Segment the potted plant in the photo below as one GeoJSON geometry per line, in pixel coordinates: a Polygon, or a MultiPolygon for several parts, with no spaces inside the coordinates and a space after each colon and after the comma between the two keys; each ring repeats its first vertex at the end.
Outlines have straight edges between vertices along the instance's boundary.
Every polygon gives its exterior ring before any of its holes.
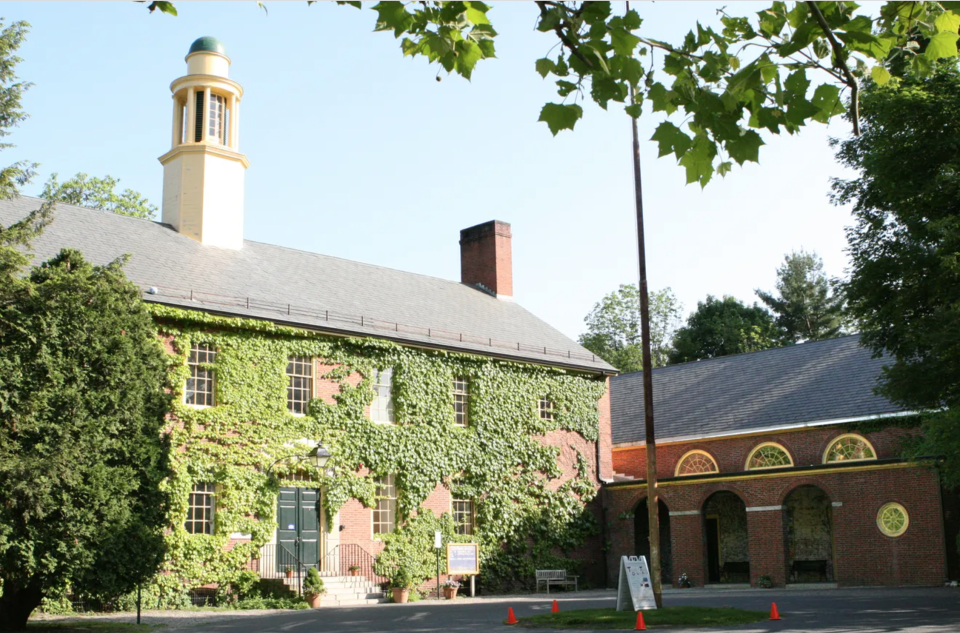
{"type": "Polygon", "coordinates": [[[309,567],[303,583],[303,593],[306,600],[311,608],[315,609],[321,607],[321,598],[326,592],[325,586],[323,581],[315,567],[309,567]]]}
{"type": "Polygon", "coordinates": [[[390,580],[390,585],[393,595],[393,599],[395,603],[407,603],[409,598],[410,590],[413,588],[414,584],[409,572],[405,569],[401,568],[396,571],[390,580]]]}
{"type": "Polygon", "coordinates": [[[352,565],[348,567],[348,571],[349,571],[351,576],[357,576],[360,568],[358,565],[352,565]]]}
{"type": "Polygon", "coordinates": [[[294,571],[293,566],[289,565],[287,565],[284,570],[285,574],[288,579],[293,577],[293,573],[294,571]]]}
{"type": "Polygon", "coordinates": [[[449,579],[441,585],[445,599],[452,600],[456,598],[457,592],[461,585],[457,580],[449,579]]]}
{"type": "Polygon", "coordinates": [[[684,571],[680,576],[678,580],[678,584],[680,588],[690,588],[691,584],[687,575],[684,571]]]}
{"type": "Polygon", "coordinates": [[[773,584],[771,576],[767,575],[760,575],[757,583],[759,588],[772,588],[773,584]]]}

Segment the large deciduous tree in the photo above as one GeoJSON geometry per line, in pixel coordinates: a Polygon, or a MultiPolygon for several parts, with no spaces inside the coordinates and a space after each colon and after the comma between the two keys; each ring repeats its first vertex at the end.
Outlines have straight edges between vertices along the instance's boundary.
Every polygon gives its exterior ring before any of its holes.
{"type": "Polygon", "coordinates": [[[960,73],[954,68],[942,68],[930,77],[910,77],[897,86],[866,90],[863,100],[863,135],[839,144],[837,156],[843,164],[860,172],[857,178],[833,181],[834,201],[838,204],[852,203],[856,223],[848,231],[852,273],[844,288],[850,310],[863,329],[863,342],[878,352],[888,352],[894,360],[884,371],[881,392],[903,405],[920,410],[939,410],[945,406],[947,412],[926,417],[928,450],[947,457],[945,472],[951,484],[960,485],[960,257],[960,73]]]}
{"type": "Polygon", "coordinates": [[[802,251],[785,255],[784,262],[777,271],[776,294],[756,289],[757,296],[773,313],[783,341],[788,344],[832,338],[840,334],[843,315],[842,295],[832,293],[830,281],[824,272],[822,260],[815,254],[802,251]]]}
{"type": "Polygon", "coordinates": [[[128,188],[121,193],[115,192],[119,180],[108,175],[103,178],[91,177],[84,173],[78,173],[72,178],[62,183],[58,182],[58,174],[54,173],[45,184],[41,195],[44,199],[108,211],[119,214],[148,219],[154,218],[158,208],[149,202],[143,195],[128,188]]]}
{"type": "MultiPolygon", "coordinates": [[[[588,331],[580,336],[580,343],[624,373],[642,370],[641,354],[640,303],[638,287],[632,284],[625,284],[604,297],[585,318],[588,331]]],[[[666,366],[673,335],[680,323],[682,309],[671,288],[650,293],[651,338],[651,352],[654,367],[666,366]]]]}
{"type": "Polygon", "coordinates": [[[778,332],[771,315],[758,304],[749,306],[731,296],[725,296],[721,299],[708,295],[706,301],[698,302],[697,308],[688,318],[685,326],[678,330],[673,342],[674,349],[670,355],[670,362],[675,363],[699,360],[776,347],[778,340],[778,332]]]}

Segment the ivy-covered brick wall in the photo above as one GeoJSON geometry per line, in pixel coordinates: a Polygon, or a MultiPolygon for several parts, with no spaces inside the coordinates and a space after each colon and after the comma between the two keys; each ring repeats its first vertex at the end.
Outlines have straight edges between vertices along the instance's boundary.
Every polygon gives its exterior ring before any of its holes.
{"type": "Polygon", "coordinates": [[[449,521],[449,497],[475,500],[478,532],[471,539],[481,544],[482,582],[489,591],[532,582],[535,568],[568,568],[589,575],[602,573],[597,472],[598,442],[609,447],[609,421],[605,381],[597,376],[479,356],[403,346],[384,340],[335,337],[260,321],[231,318],[155,305],[151,307],[170,352],[169,390],[175,395],[169,432],[173,445],[172,472],[165,484],[174,500],[169,518],[168,556],[159,585],[192,587],[230,582],[276,531],[276,497],[279,486],[321,487],[324,514],[331,529],[334,518],[345,527],[339,541],[370,539],[370,508],[375,504],[375,475],[397,474],[399,529],[391,539],[415,541],[418,508],[449,521]],[[186,358],[194,341],[209,344],[218,350],[214,365],[216,406],[203,409],[183,405],[182,393],[189,374],[186,358]],[[307,415],[296,416],[287,411],[287,361],[291,355],[316,357],[317,382],[307,415]],[[216,526],[213,535],[188,534],[184,528],[190,491],[195,482],[215,483],[217,492],[216,526]],[[392,367],[396,425],[376,424],[369,419],[373,370],[392,367]],[[333,475],[318,472],[306,477],[294,458],[310,448],[302,442],[322,442],[330,450],[333,475]],[[454,424],[452,384],[455,375],[469,379],[469,427],[454,424]],[[541,419],[536,405],[542,396],[553,401],[553,420],[541,419]],[[292,458],[275,466],[273,478],[265,471],[284,456],[292,458]],[[249,541],[230,538],[237,534],[250,535],[249,541]]]}

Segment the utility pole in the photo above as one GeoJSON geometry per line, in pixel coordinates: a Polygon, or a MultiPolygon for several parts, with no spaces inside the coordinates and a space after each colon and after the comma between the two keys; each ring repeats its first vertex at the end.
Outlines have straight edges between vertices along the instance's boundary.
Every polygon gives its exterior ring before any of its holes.
{"type": "MultiPolygon", "coordinates": [[[[633,148],[634,177],[639,267],[639,284],[641,319],[642,359],[642,371],[644,391],[644,409],[647,474],[646,479],[650,553],[650,564],[651,584],[657,608],[662,607],[659,513],[653,407],[653,391],[648,286],[646,269],[641,170],[637,120],[631,116],[633,148]]],[[[634,92],[631,87],[631,103],[635,102],[634,92]]]]}

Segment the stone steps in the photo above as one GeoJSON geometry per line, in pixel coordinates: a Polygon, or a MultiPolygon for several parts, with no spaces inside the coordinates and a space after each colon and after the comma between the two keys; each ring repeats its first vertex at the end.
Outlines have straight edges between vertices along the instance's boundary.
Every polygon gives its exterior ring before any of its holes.
{"type": "MultiPolygon", "coordinates": [[[[321,606],[354,606],[374,604],[386,602],[387,598],[383,591],[364,576],[343,576],[331,575],[327,574],[321,574],[326,592],[321,599],[321,606]]],[[[288,579],[284,578],[284,582],[292,591],[296,591],[297,578],[288,579]]]]}

